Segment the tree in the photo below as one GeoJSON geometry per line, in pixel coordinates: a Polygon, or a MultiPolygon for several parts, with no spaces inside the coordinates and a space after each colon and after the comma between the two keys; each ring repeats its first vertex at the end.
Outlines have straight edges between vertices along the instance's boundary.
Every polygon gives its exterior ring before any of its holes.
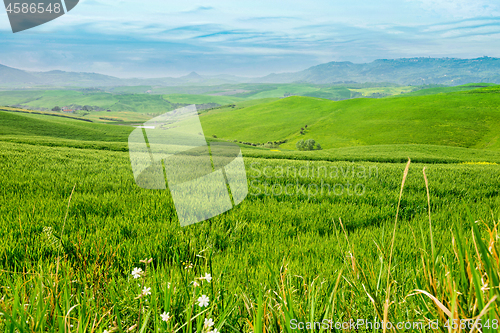
{"type": "Polygon", "coordinates": [[[318,143],[313,139],[309,139],[305,141],[302,139],[296,143],[296,147],[297,149],[302,151],[303,150],[307,151],[316,150],[322,150],[322,148],[320,144],[318,143]]]}
{"type": "Polygon", "coordinates": [[[56,106],[51,110],[53,111],[57,111],[57,112],[61,111],[61,108],[57,106],[56,106]]]}
{"type": "Polygon", "coordinates": [[[308,139],[305,143],[305,145],[308,151],[309,150],[314,150],[315,142],[315,140],[313,139],[308,139]]]}
{"type": "Polygon", "coordinates": [[[304,150],[305,148],[305,144],[303,139],[299,140],[296,144],[296,148],[299,150],[304,150]]]}

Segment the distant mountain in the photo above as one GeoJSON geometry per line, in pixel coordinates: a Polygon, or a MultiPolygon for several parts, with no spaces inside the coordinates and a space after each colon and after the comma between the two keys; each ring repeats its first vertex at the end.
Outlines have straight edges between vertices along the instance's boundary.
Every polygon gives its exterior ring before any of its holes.
{"type": "Polygon", "coordinates": [[[0,64],[0,84],[7,84],[12,85],[30,83],[35,83],[39,80],[34,76],[24,71],[12,68],[0,64]]]}
{"type": "Polygon", "coordinates": [[[167,77],[165,78],[143,79],[132,78],[130,79],[122,79],[102,74],[81,72],[68,72],[56,70],[45,72],[30,72],[0,65],[0,87],[15,88],[26,88],[39,86],[62,87],[68,87],[72,86],[79,87],[99,87],[122,86],[137,86],[141,85],[164,86],[203,85],[210,85],[229,84],[249,82],[250,79],[233,76],[202,76],[194,72],[182,77],[176,78],[167,77]]]}
{"type": "Polygon", "coordinates": [[[66,72],[57,70],[46,72],[30,72],[16,69],[1,65],[0,66],[0,86],[9,87],[51,86],[106,86],[119,85],[121,84],[121,80],[117,78],[105,75],[93,73],[86,73],[66,72]]]}
{"type": "Polygon", "coordinates": [[[96,73],[74,72],[68,72],[57,70],[46,72],[32,72],[31,75],[37,78],[39,82],[44,85],[55,86],[63,85],[64,86],[112,86],[121,84],[121,79],[114,77],[96,73]]]}
{"type": "Polygon", "coordinates": [[[144,85],[157,86],[206,86],[243,83],[303,83],[320,84],[382,82],[386,82],[404,85],[416,85],[433,84],[456,85],[478,82],[500,83],[500,58],[483,57],[475,59],[433,58],[418,58],[388,59],[376,60],[370,63],[360,64],[355,64],[351,62],[332,62],[315,66],[299,72],[276,74],[271,74],[265,77],[252,79],[228,75],[203,76],[193,72],[185,76],[177,78],[172,77],[148,79],[123,79],[95,73],[83,73],[59,71],[39,72],[29,72],[0,65],[0,87],[24,88],[38,86],[66,87],[70,86],[85,87],[134,86],[144,85]]]}
{"type": "Polygon", "coordinates": [[[332,62],[315,66],[300,72],[293,73],[273,74],[254,80],[254,82],[267,83],[287,83],[298,82],[320,84],[326,84],[348,82],[389,82],[404,85],[440,84],[451,85],[458,85],[476,82],[483,82],[500,83],[500,59],[487,57],[473,59],[435,58],[409,58],[389,60],[388,59],[378,60],[364,64],[356,64],[349,62],[332,62]]]}

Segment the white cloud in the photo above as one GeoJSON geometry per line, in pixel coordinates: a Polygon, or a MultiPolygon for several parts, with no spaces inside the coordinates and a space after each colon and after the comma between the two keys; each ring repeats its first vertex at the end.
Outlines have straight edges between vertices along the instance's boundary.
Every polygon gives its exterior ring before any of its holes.
{"type": "Polygon", "coordinates": [[[449,16],[457,18],[469,18],[481,16],[489,16],[498,15],[500,12],[500,8],[498,4],[490,0],[406,0],[406,1],[420,4],[423,9],[434,12],[439,15],[445,16],[449,16]]]}

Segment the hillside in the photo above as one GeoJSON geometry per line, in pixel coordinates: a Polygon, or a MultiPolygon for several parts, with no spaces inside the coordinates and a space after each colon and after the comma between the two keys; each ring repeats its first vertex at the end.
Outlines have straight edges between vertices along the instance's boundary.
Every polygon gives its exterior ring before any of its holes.
{"type": "Polygon", "coordinates": [[[4,140],[6,137],[27,138],[31,137],[51,139],[60,139],[84,141],[119,142],[127,142],[128,136],[133,129],[132,127],[124,126],[116,126],[104,124],[95,124],[84,121],[65,118],[34,114],[18,113],[0,111],[0,140],[4,140]]]}
{"type": "Polygon", "coordinates": [[[77,106],[81,107],[86,105],[91,106],[94,110],[131,111],[142,113],[163,113],[174,109],[171,103],[163,98],[159,95],[135,94],[113,94],[102,91],[98,89],[80,90],[30,90],[8,91],[0,92],[0,105],[16,106],[31,109],[49,110],[57,106],[61,107],[65,106],[72,107],[77,106]]]}
{"type": "MultiPolygon", "coordinates": [[[[287,144],[282,144],[279,151],[241,144],[245,157],[310,160],[396,162],[403,162],[410,156],[413,160],[427,163],[500,162],[500,144],[496,128],[500,125],[499,86],[493,86],[470,91],[406,97],[402,96],[380,99],[357,99],[339,102],[316,98],[295,96],[278,99],[274,98],[242,101],[228,106],[199,112],[205,135],[209,141],[233,140],[256,143],[287,140],[287,144]],[[313,138],[323,146],[322,151],[300,152],[296,150],[295,144],[298,140],[313,138]],[[299,131],[307,125],[303,136],[299,131]]],[[[93,112],[82,120],[67,118],[76,116],[53,113],[49,115],[0,111],[0,140],[42,146],[52,146],[121,151],[128,151],[127,138],[133,128],[128,126],[107,125],[87,122],[92,115],[100,123],[100,116],[109,116],[107,112],[93,112]]],[[[124,114],[120,117],[127,118],[139,113],[124,114]]],[[[136,119],[136,124],[146,121],[136,119]]]]}
{"type": "Polygon", "coordinates": [[[321,99],[295,96],[272,102],[246,107],[214,110],[203,114],[202,123],[206,135],[215,135],[219,138],[257,143],[272,141],[289,140],[282,148],[295,149],[295,144],[298,140],[311,138],[321,143],[323,149],[354,146],[402,144],[415,144],[436,145],[456,147],[498,149],[500,145],[498,129],[500,125],[500,87],[494,86],[467,91],[424,96],[402,97],[395,97],[380,99],[354,99],[337,102],[321,99]],[[308,125],[304,135],[299,134],[304,125],[308,125]]]}
{"type": "Polygon", "coordinates": [[[10,106],[38,110],[50,110],[56,106],[62,107],[66,106],[78,110],[86,106],[95,111],[104,111],[109,110],[115,112],[126,111],[153,115],[164,113],[182,105],[197,104],[199,109],[212,108],[217,106],[230,104],[253,99],[276,98],[293,95],[316,97],[334,100],[341,100],[363,96],[368,97],[392,95],[419,89],[415,87],[384,86],[368,84],[354,85],[347,87],[342,86],[299,84],[241,84],[239,85],[231,85],[195,87],[158,88],[154,89],[150,86],[122,87],[104,90],[96,88],[51,90],[45,89],[38,90],[32,89],[0,91],[0,106],[10,106]],[[161,93],[164,89],[166,94],[161,93]]]}

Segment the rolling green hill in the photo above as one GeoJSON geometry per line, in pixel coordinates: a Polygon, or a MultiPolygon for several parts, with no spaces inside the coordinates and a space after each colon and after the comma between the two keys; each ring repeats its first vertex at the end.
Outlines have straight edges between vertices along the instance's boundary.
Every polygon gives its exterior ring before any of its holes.
{"type": "MultiPolygon", "coordinates": [[[[233,140],[261,144],[266,142],[288,140],[280,148],[281,152],[273,152],[268,149],[243,145],[247,156],[274,158],[341,160],[402,161],[409,155],[423,161],[446,162],[487,161],[500,162],[500,158],[497,153],[500,147],[500,94],[498,85],[466,91],[419,96],[397,97],[378,99],[354,99],[337,102],[319,98],[294,96],[280,99],[275,98],[241,101],[233,105],[199,112],[205,135],[212,140],[233,140]],[[301,139],[313,139],[320,143],[324,150],[312,152],[298,152],[294,144],[301,139]]],[[[0,140],[42,145],[119,150],[126,150],[126,141],[133,127],[90,123],[78,120],[34,114],[0,112],[0,140]]]]}
{"type": "Polygon", "coordinates": [[[289,140],[282,148],[295,149],[295,144],[298,140],[311,138],[321,143],[323,148],[375,145],[402,144],[415,144],[438,145],[457,147],[495,149],[500,148],[500,134],[498,130],[500,126],[500,87],[490,87],[463,92],[423,96],[376,99],[355,99],[337,102],[321,99],[295,96],[268,103],[236,109],[230,112],[207,112],[202,117],[202,124],[207,135],[215,135],[219,138],[259,143],[270,141],[289,140]],[[299,134],[304,125],[308,125],[304,135],[299,134]]]}
{"type": "Polygon", "coordinates": [[[230,104],[240,101],[244,101],[244,98],[237,97],[231,96],[215,96],[207,95],[185,94],[169,94],[167,95],[163,95],[163,99],[168,101],[172,103],[187,104],[202,104],[213,103],[221,105],[230,104]]]}
{"type": "Polygon", "coordinates": [[[163,113],[174,109],[171,103],[163,98],[159,95],[137,94],[113,94],[98,90],[22,90],[18,91],[4,91],[0,92],[0,105],[14,105],[30,109],[51,109],[56,106],[60,107],[77,105],[82,106],[88,105],[94,108],[99,108],[103,110],[120,111],[131,111],[141,113],[149,113],[154,114],[163,113]]]}
{"type": "Polygon", "coordinates": [[[90,123],[85,121],[35,114],[17,113],[0,111],[0,140],[13,137],[39,140],[39,138],[51,139],[52,141],[62,139],[84,141],[119,142],[127,142],[129,133],[134,129],[132,127],[90,123]]]}
{"type": "Polygon", "coordinates": [[[466,91],[492,86],[494,86],[497,84],[487,83],[473,83],[464,85],[448,87],[445,86],[431,87],[405,93],[404,96],[421,96],[437,94],[444,93],[448,93],[466,91]]]}
{"type": "MultiPolygon", "coordinates": [[[[391,95],[397,95],[419,89],[418,87],[409,87],[379,84],[322,85],[306,84],[238,84],[230,85],[186,87],[154,88],[150,86],[116,87],[106,90],[99,89],[29,90],[0,91],[0,106],[11,106],[29,109],[48,111],[57,106],[80,110],[86,105],[94,111],[131,112],[153,115],[161,114],[174,109],[181,104],[196,104],[205,108],[236,103],[248,100],[257,100],[267,98],[280,98],[294,95],[320,98],[334,100],[342,100],[360,97],[383,97],[391,95]]],[[[428,88],[425,93],[438,93],[428,88]]],[[[454,89],[452,88],[438,88],[442,91],[455,91],[442,89],[454,89]]],[[[461,90],[474,88],[468,87],[461,90]]]]}

